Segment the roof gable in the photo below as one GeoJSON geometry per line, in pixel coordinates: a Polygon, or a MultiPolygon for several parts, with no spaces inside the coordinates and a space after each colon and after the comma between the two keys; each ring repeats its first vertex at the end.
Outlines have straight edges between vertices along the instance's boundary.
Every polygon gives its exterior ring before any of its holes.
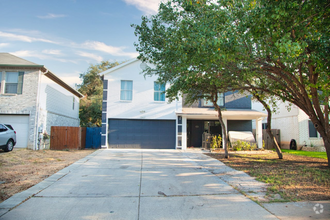
{"type": "Polygon", "coordinates": [[[28,61],[24,59],[8,53],[0,53],[0,66],[24,66],[39,67],[39,68],[44,66],[28,61]]]}
{"type": "Polygon", "coordinates": [[[131,60],[129,60],[121,64],[110,69],[104,71],[99,74],[102,76],[107,75],[115,71],[131,64],[140,61],[136,58],[135,58],[131,60]]]}
{"type": "Polygon", "coordinates": [[[0,67],[13,68],[17,67],[32,68],[36,68],[40,70],[46,76],[59,85],[73,94],[80,98],[84,97],[81,93],[74,89],[46,68],[42,65],[37,64],[16,56],[9,53],[0,53],[0,67]]]}

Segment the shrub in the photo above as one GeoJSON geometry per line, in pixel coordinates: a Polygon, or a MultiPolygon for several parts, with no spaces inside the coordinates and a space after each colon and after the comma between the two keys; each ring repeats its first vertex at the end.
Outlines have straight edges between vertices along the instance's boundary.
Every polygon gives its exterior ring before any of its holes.
{"type": "Polygon", "coordinates": [[[256,144],[252,144],[249,142],[238,140],[236,142],[232,143],[232,149],[235,151],[247,150],[251,150],[256,149],[256,144]]]}
{"type": "Polygon", "coordinates": [[[220,148],[222,144],[222,138],[219,134],[218,136],[213,136],[212,138],[211,145],[211,149],[220,148]]]}

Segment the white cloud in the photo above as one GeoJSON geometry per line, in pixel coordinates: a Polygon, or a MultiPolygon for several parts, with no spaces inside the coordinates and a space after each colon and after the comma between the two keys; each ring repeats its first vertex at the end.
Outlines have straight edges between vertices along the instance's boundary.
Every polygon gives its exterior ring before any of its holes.
{"type": "Polygon", "coordinates": [[[79,50],[76,54],[80,56],[89,58],[98,61],[96,62],[100,62],[104,60],[103,59],[102,57],[95,54],[84,52],[80,51],[79,50]]]}
{"type": "Polygon", "coordinates": [[[147,14],[156,14],[158,10],[159,6],[159,5],[162,0],[124,0],[127,4],[132,5],[133,5],[138,9],[143,12],[147,14]]]}
{"type": "Polygon", "coordinates": [[[19,57],[35,57],[41,59],[46,59],[47,57],[47,56],[41,53],[39,53],[35,51],[24,50],[20,50],[20,51],[13,52],[9,52],[12,54],[19,57]]]}
{"type": "Polygon", "coordinates": [[[38,18],[43,19],[52,19],[56,18],[67,17],[67,15],[61,14],[56,14],[48,13],[47,15],[43,16],[37,16],[38,18]]]}
{"type": "Polygon", "coordinates": [[[9,52],[12,54],[19,57],[34,57],[43,60],[54,60],[65,63],[73,63],[77,64],[78,62],[74,60],[59,58],[58,58],[41,53],[37,51],[24,50],[20,50],[20,51],[13,52],[9,52]]]}
{"type": "Polygon", "coordinates": [[[0,48],[4,47],[9,46],[9,43],[0,43],[0,48]]]}
{"type": "Polygon", "coordinates": [[[5,38],[9,40],[13,40],[27,42],[31,43],[32,42],[40,42],[53,43],[55,44],[56,42],[49,40],[41,38],[30,37],[30,36],[16,34],[8,33],[0,31],[0,37],[5,38]]]}
{"type": "MultiPolygon", "coordinates": [[[[61,76],[60,78],[66,83],[72,87],[74,88],[76,84],[80,84],[82,83],[82,79],[79,78],[79,76],[61,76]]],[[[60,74],[63,75],[70,75],[68,74],[60,74]]]]}
{"type": "Polygon", "coordinates": [[[54,50],[51,49],[47,50],[43,50],[42,53],[52,55],[62,55],[62,54],[60,50],[54,50]]]}
{"type": "Polygon", "coordinates": [[[126,48],[122,47],[117,47],[106,45],[105,43],[96,41],[85,41],[81,46],[86,49],[101,51],[115,56],[127,56],[133,58],[139,55],[137,54],[139,53],[131,52],[125,52],[122,50],[126,48]]]}

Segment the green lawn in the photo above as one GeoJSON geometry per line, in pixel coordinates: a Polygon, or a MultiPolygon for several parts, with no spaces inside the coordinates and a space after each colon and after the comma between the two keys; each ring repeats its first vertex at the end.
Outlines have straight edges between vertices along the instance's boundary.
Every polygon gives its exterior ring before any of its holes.
{"type": "Polygon", "coordinates": [[[326,152],[314,152],[306,151],[294,150],[280,149],[285,153],[292,154],[300,156],[305,156],[318,158],[327,159],[327,157],[326,152]]]}

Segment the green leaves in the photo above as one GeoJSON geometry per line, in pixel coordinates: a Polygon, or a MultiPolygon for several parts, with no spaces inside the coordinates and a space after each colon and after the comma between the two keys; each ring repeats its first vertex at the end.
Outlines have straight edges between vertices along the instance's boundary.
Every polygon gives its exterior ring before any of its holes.
{"type": "Polygon", "coordinates": [[[316,0],[290,0],[284,1],[254,0],[220,0],[216,2],[210,0],[206,1],[188,0],[174,0],[161,4],[158,14],[150,17],[143,17],[141,25],[134,25],[136,34],[140,40],[136,45],[140,59],[154,64],[153,70],[144,73],[149,74],[157,73],[160,81],[173,83],[168,96],[173,99],[183,93],[188,95],[191,100],[201,98],[205,92],[210,93],[216,90],[224,91],[230,89],[248,89],[252,87],[267,97],[273,96],[296,105],[304,111],[323,130],[319,130],[322,136],[330,138],[329,111],[320,105],[320,100],[325,101],[330,97],[330,16],[330,5],[328,1],[316,0]]]}

